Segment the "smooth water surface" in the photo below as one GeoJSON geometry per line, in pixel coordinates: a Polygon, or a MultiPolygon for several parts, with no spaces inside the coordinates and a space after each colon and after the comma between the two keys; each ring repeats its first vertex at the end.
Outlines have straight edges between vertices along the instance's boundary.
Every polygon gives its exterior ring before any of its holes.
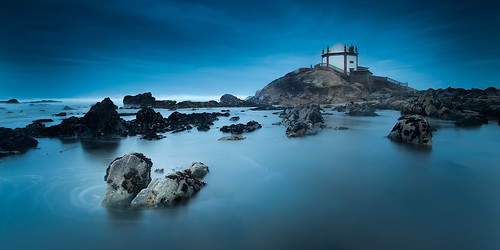
{"type": "MultiPolygon", "coordinates": [[[[160,141],[146,141],[134,136],[121,139],[81,140],[39,139],[39,148],[20,155],[0,158],[0,244],[3,249],[90,249],[94,248],[133,249],[159,248],[216,249],[500,249],[500,127],[494,122],[475,129],[461,129],[446,121],[431,120],[438,130],[434,133],[432,149],[425,149],[391,142],[386,137],[400,116],[397,111],[378,111],[379,117],[351,117],[335,112],[324,117],[330,127],[345,126],[348,130],[325,129],[316,136],[287,139],[284,127],[271,125],[281,119],[271,111],[251,111],[232,107],[231,114],[240,116],[242,124],[254,119],[260,122],[264,128],[244,135],[248,139],[241,141],[216,141],[225,135],[216,128],[233,123],[223,116],[208,132],[191,131],[168,135],[160,141]],[[112,160],[132,151],[142,152],[154,162],[153,168],[163,168],[169,172],[186,168],[192,161],[201,161],[210,167],[210,173],[203,179],[207,184],[195,197],[177,207],[143,210],[106,209],[100,205],[106,189],[104,178],[105,170],[112,160]]],[[[0,125],[23,123],[18,119],[12,119],[0,125]]],[[[166,117],[172,111],[159,110],[166,117]]],[[[195,110],[213,112],[221,109],[195,110]]],[[[153,178],[162,176],[153,172],[153,178]]]]}

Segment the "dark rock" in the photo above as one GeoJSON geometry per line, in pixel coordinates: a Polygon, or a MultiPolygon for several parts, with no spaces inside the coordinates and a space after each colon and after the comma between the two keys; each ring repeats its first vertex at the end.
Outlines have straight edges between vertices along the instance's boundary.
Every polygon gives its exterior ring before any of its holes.
{"type": "Polygon", "coordinates": [[[114,160],[108,167],[104,179],[107,184],[107,191],[102,203],[104,205],[128,205],[131,200],[135,198],[138,193],[143,189],[146,188],[151,181],[151,168],[153,164],[150,159],[146,157],[142,154],[133,152],[114,160]]]}
{"type": "Polygon", "coordinates": [[[388,136],[388,138],[394,141],[402,142],[407,143],[419,145],[432,146],[432,131],[427,119],[420,115],[406,115],[399,118],[397,124],[393,128],[391,132],[388,136]]]}
{"type": "Polygon", "coordinates": [[[233,95],[229,94],[224,94],[220,99],[220,106],[227,107],[237,107],[244,106],[244,101],[240,99],[233,95]]]}
{"type": "Polygon", "coordinates": [[[38,145],[38,141],[33,138],[29,135],[28,135],[24,129],[12,129],[8,128],[0,127],[0,156],[3,156],[17,153],[21,153],[25,152],[30,149],[34,148],[38,145]]]}
{"type": "Polygon", "coordinates": [[[105,98],[103,101],[99,102],[92,106],[90,110],[84,116],[81,120],[82,125],[86,126],[89,129],[92,136],[106,136],[125,135],[125,129],[122,122],[123,121],[119,116],[116,110],[118,108],[114,104],[109,98],[105,98]]]}
{"type": "Polygon", "coordinates": [[[140,94],[133,96],[128,95],[123,98],[123,103],[126,105],[148,106],[152,106],[154,105],[156,100],[149,91],[146,93],[140,94]]]}
{"type": "Polygon", "coordinates": [[[132,200],[131,205],[134,207],[153,207],[172,206],[183,200],[185,200],[191,197],[199,191],[205,184],[202,179],[209,171],[208,167],[204,164],[200,162],[193,162],[189,168],[169,175],[163,178],[159,178],[155,179],[132,200]]]}
{"type": "Polygon", "coordinates": [[[138,114],[136,113],[119,113],[119,115],[120,117],[125,116],[135,116],[138,114]]]}
{"type": "Polygon", "coordinates": [[[201,126],[200,124],[197,128],[198,131],[206,131],[210,130],[210,126],[206,124],[202,124],[201,126]]]}
{"type": "Polygon", "coordinates": [[[233,116],[235,117],[231,117],[230,120],[230,121],[234,121],[235,122],[241,119],[240,118],[239,116],[233,116]]]}
{"type": "Polygon", "coordinates": [[[285,134],[289,137],[299,137],[308,135],[312,135],[316,134],[319,130],[323,128],[324,121],[320,111],[319,105],[310,104],[306,105],[298,105],[292,108],[288,108],[281,112],[280,116],[282,119],[282,123],[287,129],[285,134]]]}
{"type": "Polygon", "coordinates": [[[252,132],[256,130],[257,129],[262,128],[261,124],[255,121],[251,121],[246,124],[233,124],[229,126],[224,126],[219,130],[225,133],[241,134],[245,132],[252,132]]]}
{"type": "Polygon", "coordinates": [[[40,119],[32,121],[34,123],[40,123],[55,122],[51,119],[40,119]]]}
{"type": "Polygon", "coordinates": [[[67,116],[67,113],[63,112],[61,112],[57,114],[54,114],[54,116],[59,117],[63,117],[67,116]]]}
{"type": "Polygon", "coordinates": [[[20,102],[16,99],[11,99],[7,101],[6,102],[6,103],[11,104],[17,104],[20,102]]]}
{"type": "Polygon", "coordinates": [[[349,111],[347,114],[351,116],[377,116],[379,115],[375,113],[375,108],[372,106],[365,103],[361,104],[352,104],[347,106],[347,108],[349,111]]]}
{"type": "Polygon", "coordinates": [[[464,117],[459,119],[454,123],[458,126],[465,127],[475,126],[479,126],[483,124],[487,124],[489,122],[488,121],[487,117],[483,115],[478,114],[476,115],[467,115],[464,117]]]}
{"type": "Polygon", "coordinates": [[[68,106],[64,106],[63,109],[64,110],[74,110],[74,108],[68,106]]]}
{"type": "Polygon", "coordinates": [[[169,131],[173,131],[177,132],[181,131],[186,130],[188,125],[193,125],[196,127],[201,127],[201,130],[207,129],[211,125],[213,125],[213,121],[218,120],[218,116],[229,116],[229,113],[209,113],[203,112],[205,113],[199,113],[185,114],[177,112],[173,112],[167,119],[168,126],[167,129],[169,131]]]}

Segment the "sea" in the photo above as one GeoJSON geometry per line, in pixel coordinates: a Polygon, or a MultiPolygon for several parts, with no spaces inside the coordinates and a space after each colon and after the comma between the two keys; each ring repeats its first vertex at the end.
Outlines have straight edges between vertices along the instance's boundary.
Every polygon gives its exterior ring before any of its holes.
{"type": "MultiPolygon", "coordinates": [[[[316,135],[299,138],[286,138],[284,127],[272,124],[281,120],[274,111],[253,111],[248,108],[229,108],[231,117],[222,117],[206,132],[194,130],[177,133],[166,133],[164,139],[152,141],[142,140],[139,136],[101,139],[74,139],[40,138],[38,148],[21,154],[0,158],[0,249],[314,249],[500,249],[500,127],[495,120],[480,127],[461,128],[448,121],[429,119],[433,129],[433,145],[429,148],[412,146],[390,141],[387,136],[400,116],[399,111],[377,110],[378,117],[354,117],[326,108],[324,116],[327,127],[316,135]],[[200,161],[209,166],[211,172],[203,179],[207,184],[191,199],[174,207],[145,209],[109,208],[100,205],[106,191],[105,170],[114,159],[130,152],[139,152],[152,159],[154,169],[165,168],[163,175],[152,171],[152,179],[189,167],[191,162],[200,161]],[[224,134],[218,128],[234,123],[228,119],[233,116],[240,116],[239,124],[254,120],[262,124],[262,128],[242,135],[247,139],[240,141],[218,141],[224,134]],[[349,128],[345,130],[334,129],[341,126],[349,128]]],[[[98,100],[66,100],[57,102],[8,104],[0,103],[0,126],[9,128],[24,127],[36,119],[50,118],[55,121],[45,125],[55,125],[65,118],[52,116],[61,112],[80,117],[98,100]]],[[[202,112],[220,112],[222,108],[176,110],[183,113],[202,112]]],[[[165,118],[174,111],[157,109],[165,118]]],[[[118,109],[121,114],[138,110],[118,109]]],[[[114,100],[118,107],[124,106],[120,100],[114,100]]]]}

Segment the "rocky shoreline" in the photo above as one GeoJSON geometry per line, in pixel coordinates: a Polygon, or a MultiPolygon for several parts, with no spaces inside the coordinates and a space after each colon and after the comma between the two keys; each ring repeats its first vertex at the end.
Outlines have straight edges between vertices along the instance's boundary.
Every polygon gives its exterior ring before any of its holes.
{"type": "MultiPolygon", "coordinates": [[[[279,114],[286,129],[286,137],[297,137],[315,134],[325,126],[321,111],[329,107],[333,111],[343,112],[351,116],[377,116],[375,110],[380,109],[400,110],[401,115],[413,115],[454,121],[457,126],[466,127],[483,125],[494,119],[500,124],[500,99],[498,89],[492,87],[485,89],[456,89],[452,88],[421,91],[402,94],[398,92],[381,95],[371,95],[369,101],[355,102],[334,106],[330,104],[324,105],[322,110],[318,104],[297,105],[292,107],[277,106],[272,103],[261,101],[258,106],[254,101],[255,97],[245,101],[228,94],[222,96],[220,101],[196,102],[157,101],[150,93],[146,93],[124,97],[124,102],[127,108],[140,108],[139,112],[126,115],[135,115],[135,119],[127,121],[121,118],[114,104],[108,97],[94,105],[83,117],[79,118],[73,116],[65,119],[59,124],[51,126],[44,125],[51,119],[43,119],[37,120],[23,128],[12,129],[0,128],[0,156],[22,153],[37,147],[38,141],[34,138],[53,137],[87,138],[106,137],[119,137],[140,135],[145,140],[158,140],[164,137],[161,133],[171,132],[176,133],[195,128],[199,131],[208,131],[218,118],[231,116],[229,112],[209,112],[186,114],[174,112],[166,119],[152,108],[165,108],[169,109],[211,107],[256,107],[249,110],[280,110],[279,114]]],[[[253,132],[263,126],[257,122],[251,121],[246,124],[235,124],[224,126],[219,130],[226,133],[239,134],[253,132]]],[[[230,121],[235,122],[240,118],[234,115],[230,121]]]]}

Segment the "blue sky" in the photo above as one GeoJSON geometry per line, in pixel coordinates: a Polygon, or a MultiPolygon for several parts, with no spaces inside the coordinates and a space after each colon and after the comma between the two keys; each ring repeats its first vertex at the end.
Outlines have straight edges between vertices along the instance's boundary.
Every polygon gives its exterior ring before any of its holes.
{"type": "Polygon", "coordinates": [[[41,0],[27,0],[9,1],[0,0],[0,98],[48,98],[117,96],[148,91],[159,97],[188,96],[204,96],[217,97],[227,92],[240,96],[252,95],[273,80],[300,67],[308,67],[321,61],[321,49],[339,42],[358,45],[360,65],[369,67],[374,74],[392,77],[418,89],[456,87],[473,88],[499,87],[500,49],[500,4],[496,1],[292,1],[163,1],[41,0]]]}

